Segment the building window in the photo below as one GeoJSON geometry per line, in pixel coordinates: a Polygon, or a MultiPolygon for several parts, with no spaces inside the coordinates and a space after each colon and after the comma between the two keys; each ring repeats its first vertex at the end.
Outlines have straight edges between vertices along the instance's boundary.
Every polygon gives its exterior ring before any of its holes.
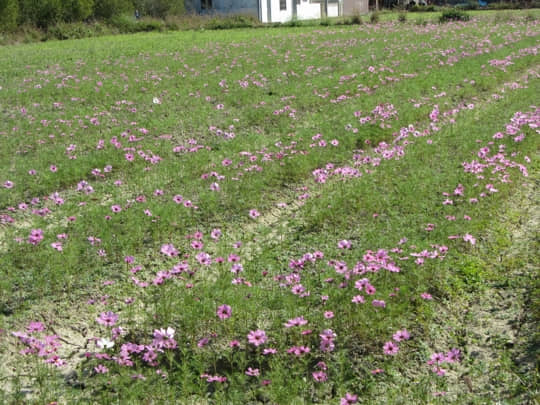
{"type": "Polygon", "coordinates": [[[204,10],[208,10],[212,9],[212,0],[201,0],[201,9],[204,10]]]}
{"type": "Polygon", "coordinates": [[[285,10],[287,9],[286,4],[286,0],[280,0],[280,10],[285,10]]]}

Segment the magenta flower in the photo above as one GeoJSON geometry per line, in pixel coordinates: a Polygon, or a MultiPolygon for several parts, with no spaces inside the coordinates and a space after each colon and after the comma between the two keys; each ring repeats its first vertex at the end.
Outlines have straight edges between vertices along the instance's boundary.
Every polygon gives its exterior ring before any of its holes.
{"type": "Polygon", "coordinates": [[[12,181],[8,180],[6,181],[5,181],[3,185],[4,185],[5,188],[10,189],[14,186],[14,183],[12,181]]]}
{"type": "Polygon", "coordinates": [[[109,369],[105,366],[101,364],[97,365],[99,366],[94,367],[94,371],[99,374],[103,374],[108,373],[109,369]]]}
{"type": "Polygon", "coordinates": [[[361,295],[357,295],[353,297],[351,301],[352,302],[356,304],[366,303],[365,302],[365,298],[361,295]]]}
{"type": "Polygon", "coordinates": [[[111,206],[111,208],[112,212],[117,213],[122,211],[122,210],[121,206],[117,205],[115,205],[111,206]]]}
{"type": "Polygon", "coordinates": [[[177,344],[174,338],[175,331],[171,326],[166,329],[162,328],[158,330],[154,330],[154,335],[153,333],[154,338],[152,344],[154,346],[161,349],[161,348],[172,349],[176,348],[177,344]]]}
{"type": "Polygon", "coordinates": [[[292,354],[298,357],[302,355],[306,354],[310,352],[310,348],[306,346],[293,346],[287,350],[287,353],[292,354]]]}
{"type": "Polygon", "coordinates": [[[216,314],[221,320],[227,319],[231,317],[232,311],[231,307],[228,305],[223,305],[219,306],[216,312],[216,314]]]}
{"type": "Polygon", "coordinates": [[[255,219],[260,216],[259,210],[258,212],[256,209],[251,209],[249,212],[249,216],[254,219],[255,219]]]}
{"type": "Polygon", "coordinates": [[[389,341],[385,343],[383,347],[384,354],[391,355],[395,355],[397,354],[399,350],[399,346],[397,346],[394,342],[390,341],[389,341]]]}
{"type": "Polygon", "coordinates": [[[410,339],[410,333],[405,329],[395,332],[393,336],[394,341],[399,342],[403,340],[407,340],[410,339]]]}
{"type": "Polygon", "coordinates": [[[40,332],[45,330],[44,324],[38,321],[33,321],[31,322],[30,322],[26,329],[30,333],[36,332],[40,332]]]}
{"type": "Polygon", "coordinates": [[[386,304],[384,300],[374,300],[373,299],[372,304],[374,307],[378,307],[385,308],[386,306],[386,304]]]}
{"type": "Polygon", "coordinates": [[[473,236],[469,234],[465,234],[463,237],[463,240],[472,244],[473,245],[475,245],[476,241],[476,240],[473,236]]]}
{"type": "Polygon", "coordinates": [[[340,405],[349,405],[356,404],[358,399],[358,396],[353,394],[347,393],[346,392],[345,396],[340,399],[340,405]]]}
{"type": "Polygon", "coordinates": [[[327,381],[327,376],[325,372],[323,371],[317,371],[312,373],[312,376],[316,382],[323,382],[327,381]]]}
{"type": "Polygon", "coordinates": [[[248,367],[248,368],[245,372],[245,374],[249,376],[253,376],[255,377],[260,375],[260,370],[257,368],[254,369],[250,367],[248,367]]]}
{"type": "Polygon", "coordinates": [[[294,318],[287,321],[284,325],[286,328],[290,328],[296,326],[302,326],[307,324],[308,322],[309,321],[305,320],[303,316],[299,316],[301,317],[294,318]]]}
{"type": "Polygon", "coordinates": [[[40,229],[32,229],[28,238],[28,243],[35,245],[39,244],[43,238],[43,231],[40,229]]]}
{"type": "Polygon", "coordinates": [[[113,311],[108,311],[106,312],[102,312],[96,320],[99,324],[107,326],[111,326],[115,325],[118,320],[118,315],[112,312],[113,311]]]}
{"type": "Polygon", "coordinates": [[[178,255],[178,250],[171,244],[163,244],[161,248],[161,253],[165,254],[166,256],[173,257],[178,255]]]}
{"type": "Polygon", "coordinates": [[[247,336],[248,340],[249,343],[252,344],[257,347],[263,344],[267,341],[267,337],[265,331],[261,330],[257,330],[253,331],[250,331],[247,336]]]}
{"type": "Polygon", "coordinates": [[[178,204],[182,203],[183,199],[184,198],[180,195],[176,195],[173,197],[173,201],[178,204]]]}
{"type": "Polygon", "coordinates": [[[343,249],[350,249],[351,247],[351,242],[347,240],[342,240],[338,242],[338,248],[343,249]]]}

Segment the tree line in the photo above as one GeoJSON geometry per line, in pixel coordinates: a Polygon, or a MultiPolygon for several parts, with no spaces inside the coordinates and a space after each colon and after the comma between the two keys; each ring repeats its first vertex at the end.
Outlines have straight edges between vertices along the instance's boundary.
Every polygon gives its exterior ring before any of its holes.
{"type": "Polygon", "coordinates": [[[107,20],[119,15],[138,12],[136,15],[163,18],[169,15],[178,15],[184,13],[184,0],[0,0],[0,31],[11,31],[22,25],[31,25],[43,29],[61,22],[79,22],[93,20],[107,20]]]}

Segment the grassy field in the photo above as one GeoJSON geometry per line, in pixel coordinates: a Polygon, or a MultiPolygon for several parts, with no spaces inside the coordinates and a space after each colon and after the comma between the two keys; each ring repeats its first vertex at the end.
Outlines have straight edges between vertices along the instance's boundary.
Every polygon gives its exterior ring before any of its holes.
{"type": "Polygon", "coordinates": [[[344,27],[311,27],[131,35],[2,47],[0,51],[0,399],[2,403],[66,403],[321,404],[532,403],[537,396],[538,246],[538,83],[539,11],[477,15],[469,21],[443,24],[392,21],[344,27]]]}

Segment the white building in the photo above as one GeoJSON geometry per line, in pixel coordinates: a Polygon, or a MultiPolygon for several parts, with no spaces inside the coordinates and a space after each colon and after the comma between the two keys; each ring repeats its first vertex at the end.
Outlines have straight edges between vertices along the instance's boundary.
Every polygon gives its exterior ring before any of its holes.
{"type": "Polygon", "coordinates": [[[259,19],[263,22],[286,22],[295,19],[301,20],[312,19],[318,19],[326,17],[334,17],[352,15],[357,13],[364,14],[368,12],[368,0],[259,0],[260,9],[259,12],[259,19]]]}

